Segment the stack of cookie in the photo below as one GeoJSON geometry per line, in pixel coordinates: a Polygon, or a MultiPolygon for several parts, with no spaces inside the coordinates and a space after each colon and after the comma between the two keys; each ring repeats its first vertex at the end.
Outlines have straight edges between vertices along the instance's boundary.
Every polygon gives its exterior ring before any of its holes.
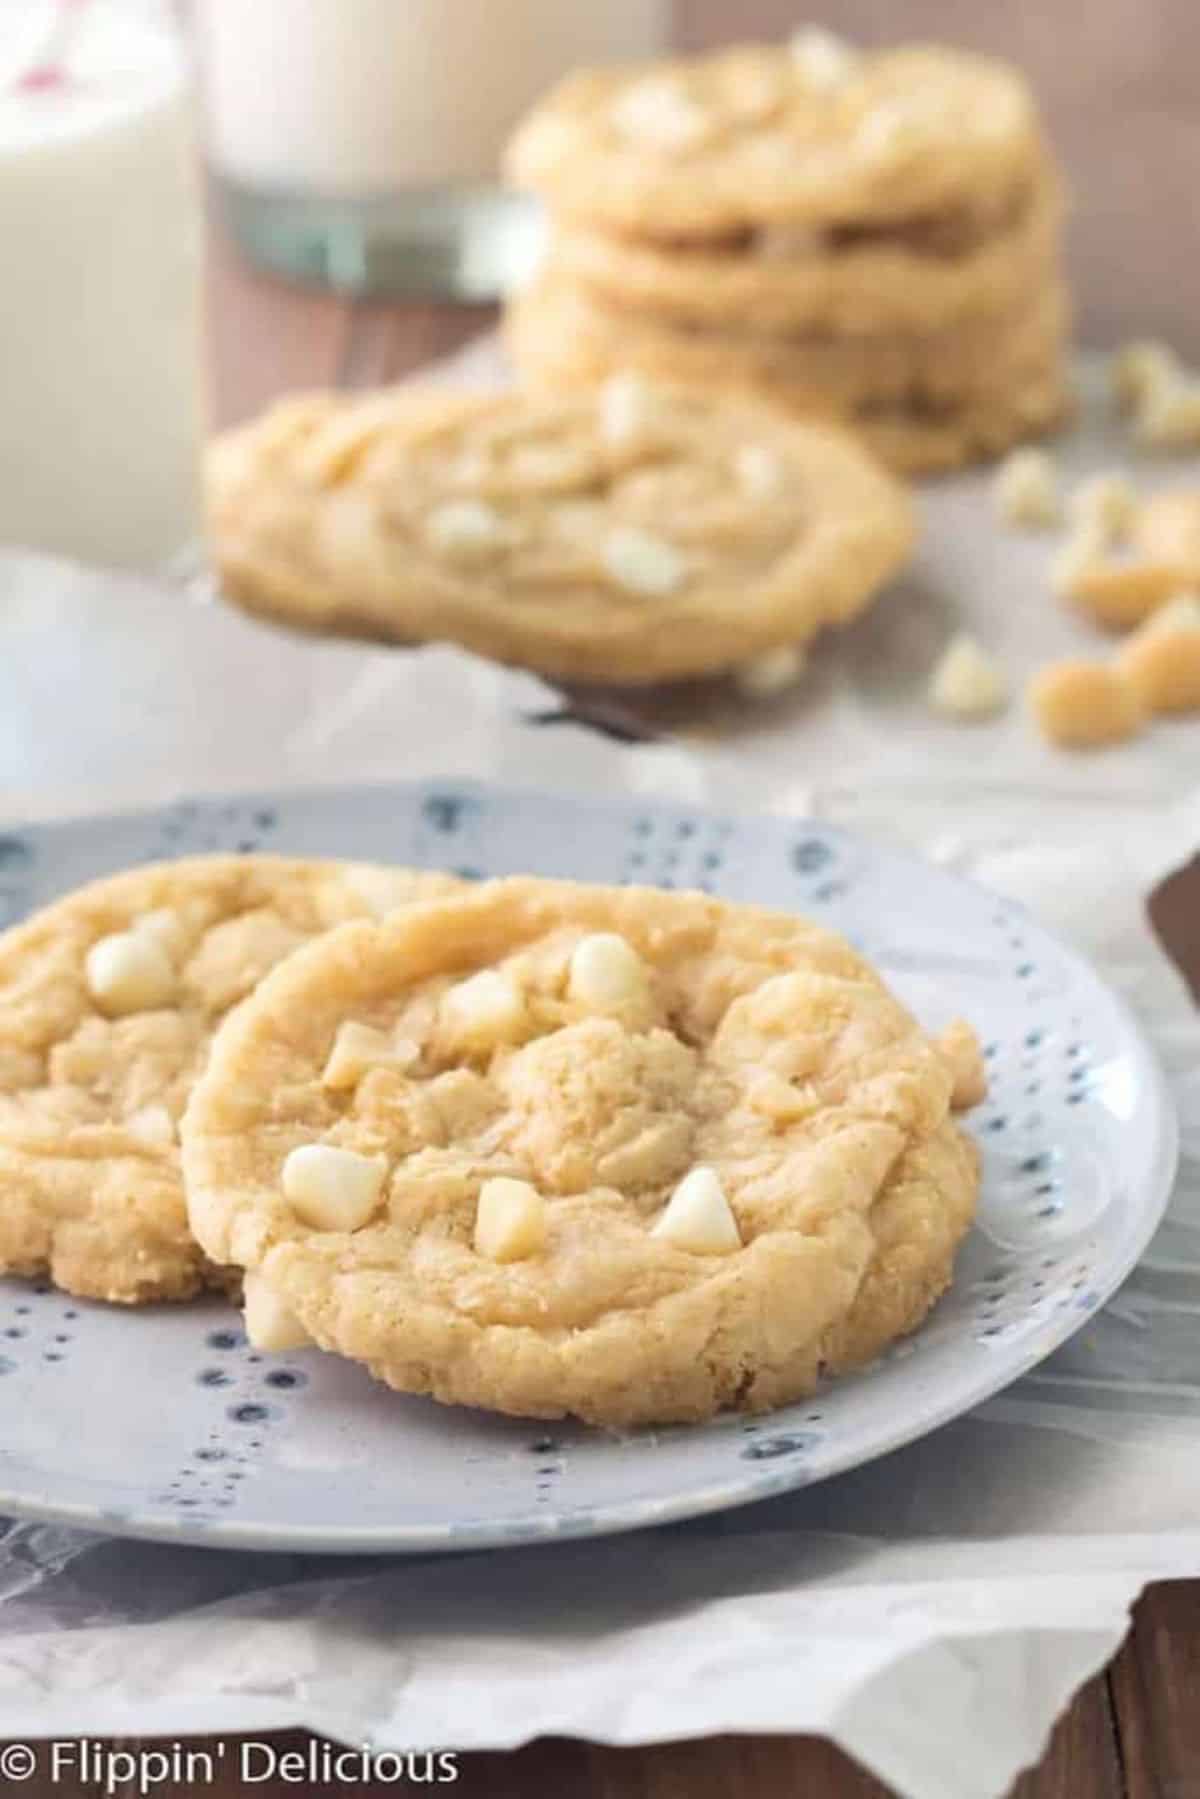
{"type": "Polygon", "coordinates": [[[1060,265],[1061,192],[1029,92],[1019,73],[1000,63],[948,50],[917,47],[861,56],[824,32],[806,31],[786,47],[737,48],[664,65],[577,73],[551,93],[519,129],[508,156],[511,177],[547,202],[552,230],[540,273],[510,305],[506,334],[522,373],[555,386],[597,382],[618,369],[758,391],[800,413],[838,418],[856,427],[891,466],[915,473],[949,468],[1048,429],[1065,412],[1069,306],[1060,265]]]}

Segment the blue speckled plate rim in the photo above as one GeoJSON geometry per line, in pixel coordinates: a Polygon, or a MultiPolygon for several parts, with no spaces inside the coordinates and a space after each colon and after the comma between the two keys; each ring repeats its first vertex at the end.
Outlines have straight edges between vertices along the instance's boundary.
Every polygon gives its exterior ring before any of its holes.
{"type": "MultiPolygon", "coordinates": [[[[675,1497],[615,1501],[579,1514],[511,1516],[501,1525],[481,1520],[477,1529],[460,1523],[340,1529],[226,1524],[193,1531],[185,1521],[129,1513],[114,1521],[98,1507],[31,1500],[0,1489],[0,1514],[31,1521],[60,1524],[140,1540],[262,1552],[360,1555],[457,1553],[611,1535],[686,1521],[784,1494],[867,1464],[916,1441],[996,1396],[1055,1353],[1087,1320],[1065,1311],[1022,1361],[999,1365],[993,1378],[973,1379],[967,1392],[951,1387],[940,1400],[929,1396],[866,1451],[851,1444],[842,1455],[834,1451],[815,1473],[803,1465],[720,1481],[675,1497]]],[[[1044,927],[1023,905],[971,879],[939,868],[901,846],[877,844],[826,820],[751,814],[756,823],[792,830],[806,826],[878,860],[904,866],[948,889],[971,892],[1020,913],[1027,924],[1112,1009],[1137,1060],[1153,1125],[1146,1190],[1119,1253],[1114,1253],[1106,1279],[1095,1285],[1096,1310],[1112,1297],[1141,1258],[1166,1213],[1181,1153],[1179,1121],[1163,1072],[1129,1007],[1087,959],[1044,927]]],[[[413,797],[447,787],[510,802],[569,801],[581,815],[621,816],[634,804],[641,814],[660,820],[739,823],[739,815],[627,795],[612,801],[559,790],[516,787],[456,776],[177,796],[158,805],[41,821],[17,819],[7,828],[40,838],[154,819],[175,804],[284,806],[374,794],[413,797]]]]}

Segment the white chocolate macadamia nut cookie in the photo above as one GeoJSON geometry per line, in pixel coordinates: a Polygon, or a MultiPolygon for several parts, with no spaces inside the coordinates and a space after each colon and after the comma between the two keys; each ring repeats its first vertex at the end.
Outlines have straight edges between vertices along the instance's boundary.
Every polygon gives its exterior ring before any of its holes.
{"type": "Polygon", "coordinates": [[[800,919],[687,894],[517,879],[334,932],[279,967],[221,1030],[182,1127],[191,1223],[209,1256],[250,1269],[319,1345],[357,1360],[397,1389],[524,1416],[576,1416],[605,1425],[704,1418],[725,1407],[770,1408],[809,1390],[821,1373],[857,1365],[918,1324],[946,1284],[977,1199],[977,1154],[950,1114],[982,1092],[977,1045],[964,1025],[935,1044],[843,940],[800,919]],[[364,1059],[353,1085],[325,1077],[348,1025],[415,1048],[410,1060],[364,1059]]]}
{"type": "Polygon", "coordinates": [[[291,401],[215,443],[208,468],[213,547],[227,594],[245,607],[307,628],[399,640],[443,640],[565,680],[644,684],[713,673],[806,640],[862,611],[906,559],[914,537],[913,508],[900,486],[836,428],[801,424],[754,400],[618,376],[607,388],[577,394],[394,392],[362,400],[329,395],[291,401]]]}
{"type": "Polygon", "coordinates": [[[325,929],[458,887],[446,876],[358,864],[214,855],[148,865],[92,882],[0,935],[0,1272],[49,1276],[71,1294],[125,1303],[187,1298],[206,1285],[226,1286],[231,1277],[208,1262],[187,1229],[176,1126],[217,1024],[281,959],[325,929]]]}

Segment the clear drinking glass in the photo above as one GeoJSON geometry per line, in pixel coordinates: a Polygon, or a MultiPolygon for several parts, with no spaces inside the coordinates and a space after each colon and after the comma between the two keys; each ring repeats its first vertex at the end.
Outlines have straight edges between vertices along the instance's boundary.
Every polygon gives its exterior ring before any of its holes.
{"type": "Polygon", "coordinates": [[[499,150],[517,119],[548,86],[572,66],[655,54],[666,41],[670,0],[252,0],[195,0],[206,105],[209,159],[230,227],[251,258],[288,274],[355,291],[491,299],[525,271],[536,249],[536,208],[498,185],[499,150]]]}
{"type": "Polygon", "coordinates": [[[0,0],[0,210],[6,245],[0,336],[0,542],[114,565],[157,567],[188,541],[199,527],[200,371],[200,210],[189,77],[171,0],[0,0]]]}

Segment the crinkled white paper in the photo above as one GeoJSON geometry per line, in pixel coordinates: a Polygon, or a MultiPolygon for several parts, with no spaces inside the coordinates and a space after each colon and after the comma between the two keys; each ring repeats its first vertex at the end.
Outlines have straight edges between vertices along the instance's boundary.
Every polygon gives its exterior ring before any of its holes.
{"type": "MultiPolygon", "coordinates": [[[[755,712],[714,697],[635,703],[634,716],[677,735],[631,746],[566,721],[529,723],[562,707],[549,688],[447,649],[388,652],[290,637],[166,589],[85,574],[32,558],[0,562],[0,808],[13,819],[166,798],[184,791],[436,773],[490,774],[509,783],[653,793],[734,809],[815,810],[870,834],[901,837],[1021,898],[1086,949],[1136,1008],[1164,1063],[1184,1118],[1184,1167],[1170,1214],[1138,1273],[1082,1336],[996,1401],[907,1449],[831,1482],[744,1511],[638,1536],[470,1557],[361,1564],[121,1543],[55,1527],[13,1524],[0,1539],[0,1736],[309,1727],[394,1748],[503,1747],[552,1731],[623,1744],[733,1730],[826,1733],[911,1799],[993,1799],[1040,1751],[1057,1711],[1119,1644],[1132,1600],[1149,1579],[1200,1571],[1200,1018],[1145,926],[1141,896],[1200,844],[1200,736],[1194,723],[1160,727],[1129,749],[1077,760],[1045,750],[1016,711],[999,727],[957,728],[928,718],[920,694],[935,638],[964,616],[1018,668],[1087,638],[1046,597],[1046,546],[996,527],[978,476],[930,489],[919,585],[817,655],[814,685],[755,712]]],[[[1085,443],[1081,465],[1109,458],[1085,443]]]]}

